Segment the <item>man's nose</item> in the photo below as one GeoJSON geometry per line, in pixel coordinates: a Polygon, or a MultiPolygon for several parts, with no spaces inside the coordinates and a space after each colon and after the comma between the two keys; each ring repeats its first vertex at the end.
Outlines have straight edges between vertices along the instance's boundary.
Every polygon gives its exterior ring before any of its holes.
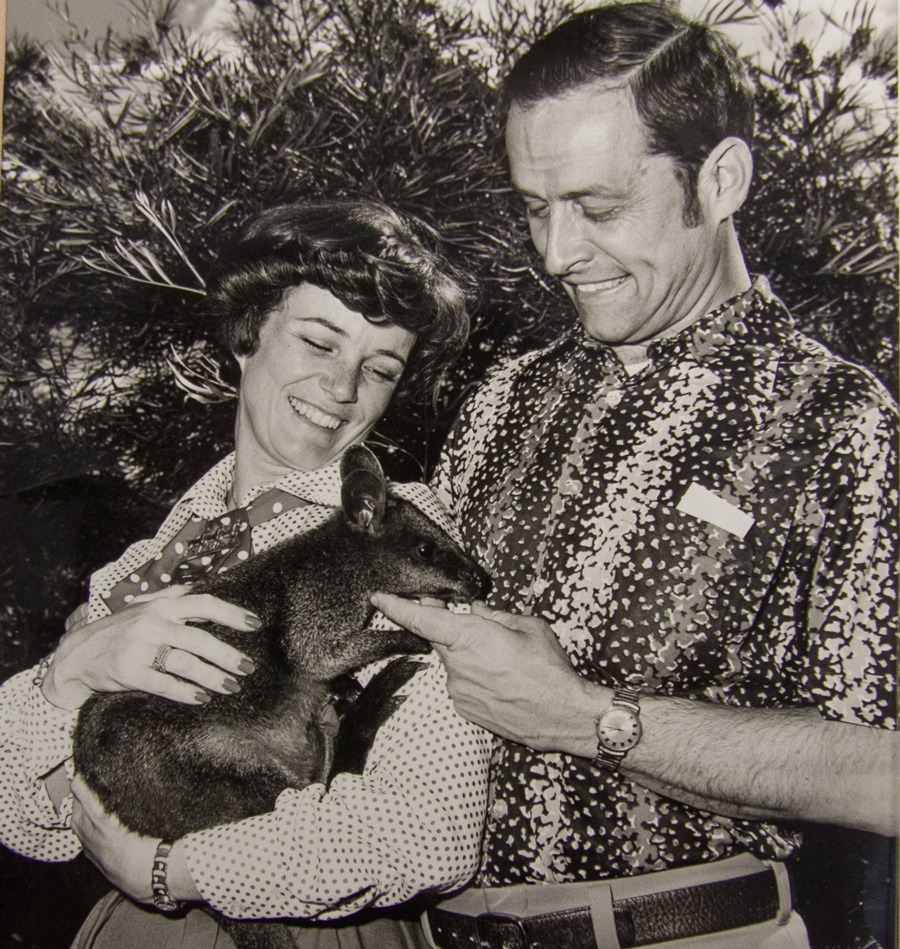
{"type": "Polygon", "coordinates": [[[355,367],[344,365],[331,366],[330,371],[323,373],[320,379],[320,384],[323,389],[331,398],[340,403],[356,403],[358,394],[358,374],[355,367]]]}
{"type": "Polygon", "coordinates": [[[582,222],[575,213],[566,207],[552,208],[545,220],[545,227],[542,239],[535,241],[537,248],[543,259],[545,269],[550,275],[561,276],[577,270],[579,266],[590,261],[592,254],[590,244],[583,232],[582,222]]]}

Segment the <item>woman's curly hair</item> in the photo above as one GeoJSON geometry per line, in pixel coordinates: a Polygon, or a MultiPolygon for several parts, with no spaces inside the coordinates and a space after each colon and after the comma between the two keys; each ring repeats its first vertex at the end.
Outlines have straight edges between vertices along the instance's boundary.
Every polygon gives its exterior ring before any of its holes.
{"type": "Polygon", "coordinates": [[[250,355],[258,348],[260,328],[271,313],[279,307],[286,292],[302,284],[311,284],[331,292],[343,305],[374,323],[393,323],[415,334],[417,339],[398,388],[398,397],[427,398],[450,363],[457,357],[467,340],[470,324],[469,307],[474,295],[474,281],[448,261],[436,230],[411,215],[400,213],[373,199],[351,199],[281,205],[264,211],[254,218],[216,264],[208,284],[205,311],[217,339],[235,355],[250,355]]]}

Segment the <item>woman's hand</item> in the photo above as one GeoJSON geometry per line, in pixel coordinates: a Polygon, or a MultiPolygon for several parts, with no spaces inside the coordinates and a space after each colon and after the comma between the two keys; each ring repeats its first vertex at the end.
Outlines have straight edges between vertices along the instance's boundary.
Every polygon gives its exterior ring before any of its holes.
{"type": "Polygon", "coordinates": [[[88,620],[89,604],[86,602],[81,604],[66,618],[64,626],[66,633],[86,624],[88,620]]]}
{"type": "MultiPolygon", "coordinates": [[[[79,838],[86,855],[116,888],[138,902],[153,903],[151,875],[159,839],[146,837],[129,830],[113,815],[106,813],[97,797],[88,787],[79,774],[72,781],[73,803],[72,828],[79,838]]],[[[189,874],[181,841],[176,841],[169,855],[166,882],[170,896],[179,901],[200,901],[201,896],[189,874]]]]}
{"type": "Polygon", "coordinates": [[[72,782],[74,801],[71,825],[80,840],[86,856],[116,888],[138,902],[152,903],[151,875],[158,839],[142,836],[126,829],[117,818],[105,812],[99,800],[89,789],[81,777],[76,775],[72,782]]]}
{"type": "Polygon", "coordinates": [[[96,692],[141,691],[156,694],[184,704],[202,704],[209,701],[209,691],[224,694],[240,691],[239,678],[255,669],[249,657],[191,623],[215,622],[244,632],[260,628],[260,620],[242,608],[206,594],[190,594],[186,586],[173,586],[157,593],[136,597],[133,603],[119,612],[87,624],[79,607],[67,621],[67,628],[43,683],[43,694],[54,706],[75,710],[96,692]],[[163,657],[163,672],[153,666],[162,647],[172,647],[163,657]]]}

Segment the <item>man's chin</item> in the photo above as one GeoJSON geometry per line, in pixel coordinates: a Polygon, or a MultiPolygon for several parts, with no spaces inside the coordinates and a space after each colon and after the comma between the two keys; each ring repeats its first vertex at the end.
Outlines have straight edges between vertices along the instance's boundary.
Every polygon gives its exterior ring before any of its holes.
{"type": "Polygon", "coordinates": [[[579,312],[579,319],[587,334],[598,342],[613,347],[636,344],[632,338],[633,334],[630,327],[621,325],[621,320],[608,314],[586,313],[579,312]]]}

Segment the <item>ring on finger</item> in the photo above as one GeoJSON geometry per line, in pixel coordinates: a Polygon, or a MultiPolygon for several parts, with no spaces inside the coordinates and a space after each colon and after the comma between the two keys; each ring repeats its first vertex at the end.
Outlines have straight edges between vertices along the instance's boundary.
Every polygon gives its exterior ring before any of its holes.
{"type": "Polygon", "coordinates": [[[173,647],[169,645],[161,645],[158,649],[151,664],[152,668],[156,671],[163,674],[167,674],[166,663],[167,658],[173,647]]]}

